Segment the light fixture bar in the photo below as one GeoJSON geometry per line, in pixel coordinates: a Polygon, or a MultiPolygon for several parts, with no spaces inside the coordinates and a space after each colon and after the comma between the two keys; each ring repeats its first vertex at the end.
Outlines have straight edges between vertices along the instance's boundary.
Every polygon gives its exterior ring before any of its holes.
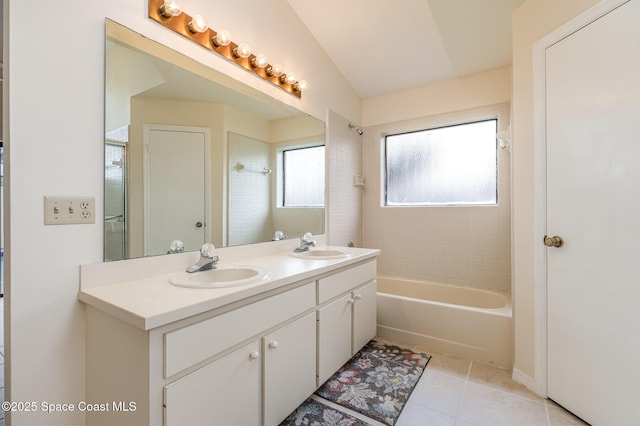
{"type": "Polygon", "coordinates": [[[300,82],[284,79],[272,72],[272,67],[269,63],[264,66],[254,66],[257,62],[255,53],[245,57],[237,54],[239,45],[232,41],[226,45],[216,43],[217,32],[208,27],[202,31],[195,31],[192,22],[194,18],[183,11],[179,15],[174,15],[167,13],[165,5],[165,0],[149,0],[149,17],[169,29],[200,45],[205,48],[218,54],[230,61],[257,75],[276,86],[301,99],[302,88],[306,87],[306,82],[301,80],[300,82]]]}

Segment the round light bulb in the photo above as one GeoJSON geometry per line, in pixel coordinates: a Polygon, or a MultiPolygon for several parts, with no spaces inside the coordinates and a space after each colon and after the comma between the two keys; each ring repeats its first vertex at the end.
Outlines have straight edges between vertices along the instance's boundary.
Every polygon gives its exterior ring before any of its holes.
{"type": "Polygon", "coordinates": [[[258,54],[253,58],[252,62],[252,66],[256,67],[257,68],[265,68],[268,64],[268,59],[266,55],[262,54],[258,54]]]}
{"type": "Polygon", "coordinates": [[[251,54],[251,50],[250,46],[246,43],[239,43],[236,48],[233,49],[233,53],[235,57],[240,58],[248,58],[251,54]]]}
{"type": "Polygon", "coordinates": [[[286,75],[281,76],[281,79],[282,83],[293,84],[296,82],[295,74],[291,73],[284,74],[286,75]]]}
{"type": "Polygon", "coordinates": [[[294,84],[294,88],[300,91],[303,91],[307,89],[308,85],[307,81],[305,80],[300,80],[294,84]]]}
{"type": "Polygon", "coordinates": [[[229,45],[231,42],[231,36],[229,32],[230,31],[224,30],[226,29],[222,29],[218,31],[214,37],[212,37],[212,42],[216,47],[225,46],[229,45]]]}
{"type": "Polygon", "coordinates": [[[275,64],[268,67],[267,68],[267,74],[270,76],[280,77],[283,73],[282,66],[279,64],[275,64]]]}
{"type": "Polygon", "coordinates": [[[207,21],[205,19],[202,15],[194,15],[188,25],[189,30],[193,33],[201,33],[206,31],[208,27],[207,21]]]}
{"type": "Polygon", "coordinates": [[[177,0],[165,0],[163,4],[160,7],[159,11],[161,15],[167,18],[177,16],[181,14],[182,12],[180,4],[177,0]]]}

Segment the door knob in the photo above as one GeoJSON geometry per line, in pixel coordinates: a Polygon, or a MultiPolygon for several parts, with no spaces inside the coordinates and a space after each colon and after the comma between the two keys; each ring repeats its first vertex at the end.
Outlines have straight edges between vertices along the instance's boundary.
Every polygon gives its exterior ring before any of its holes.
{"type": "Polygon", "coordinates": [[[201,228],[203,225],[203,223],[199,221],[198,222],[197,221],[195,225],[197,228],[201,228]]]}
{"type": "Polygon", "coordinates": [[[545,246],[550,247],[560,247],[563,245],[563,241],[561,237],[557,236],[549,237],[545,236],[544,238],[544,242],[545,246]]]}

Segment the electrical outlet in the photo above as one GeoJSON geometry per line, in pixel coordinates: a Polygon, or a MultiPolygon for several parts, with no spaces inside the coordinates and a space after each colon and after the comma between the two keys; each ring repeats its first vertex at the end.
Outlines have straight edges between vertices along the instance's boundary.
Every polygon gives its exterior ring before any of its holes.
{"type": "Polygon", "coordinates": [[[71,224],[90,224],[95,223],[95,198],[87,196],[44,196],[44,225],[71,224]]]}

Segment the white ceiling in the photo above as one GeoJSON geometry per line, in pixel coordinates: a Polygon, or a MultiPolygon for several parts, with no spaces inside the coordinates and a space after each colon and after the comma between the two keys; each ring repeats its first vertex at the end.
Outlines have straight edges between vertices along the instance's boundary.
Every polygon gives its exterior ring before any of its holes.
{"type": "Polygon", "coordinates": [[[291,0],[286,0],[360,96],[366,98],[404,90],[459,77],[511,64],[511,12],[525,0],[291,0]]]}

